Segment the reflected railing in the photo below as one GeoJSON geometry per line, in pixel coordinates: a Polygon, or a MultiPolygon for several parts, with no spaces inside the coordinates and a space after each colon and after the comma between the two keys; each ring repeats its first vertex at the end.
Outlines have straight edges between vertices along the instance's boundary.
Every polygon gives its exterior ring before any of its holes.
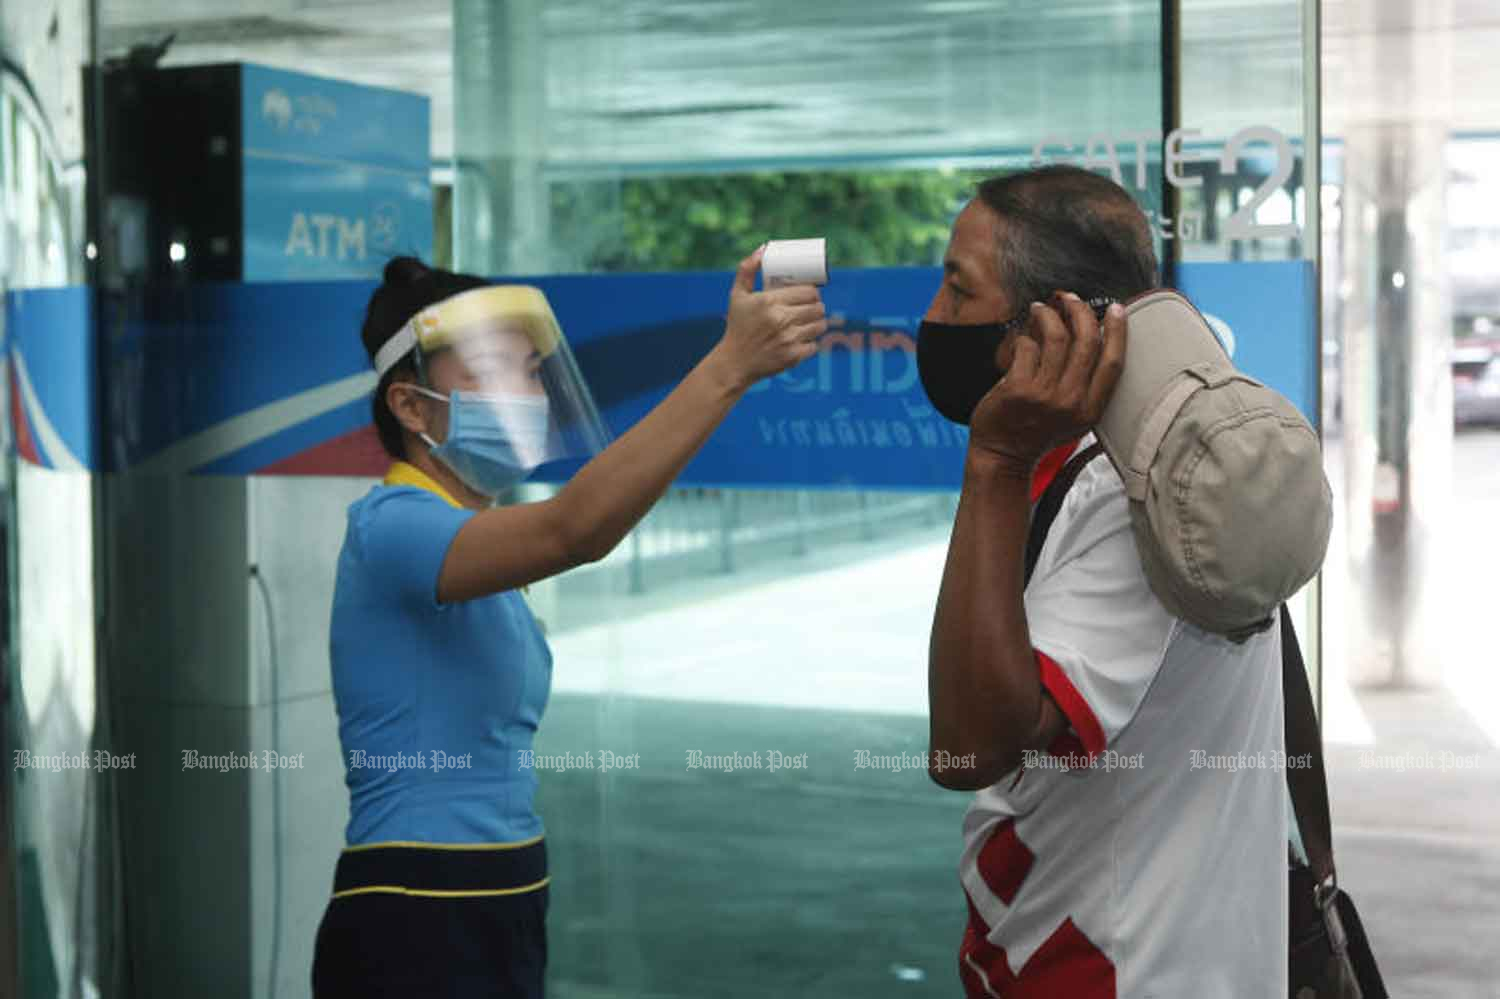
{"type": "MultiPolygon", "coordinates": [[[[625,593],[636,596],[690,587],[706,578],[728,576],[771,561],[812,556],[822,549],[864,542],[888,542],[909,532],[915,535],[952,521],[956,510],[957,493],[682,488],[670,490],[620,546],[603,560],[559,577],[557,607],[547,618],[548,631],[560,632],[581,624],[597,623],[596,615],[568,610],[587,606],[566,597],[597,593],[598,573],[622,573],[625,593]]],[[[809,571],[820,566],[810,561],[809,571]]]]}

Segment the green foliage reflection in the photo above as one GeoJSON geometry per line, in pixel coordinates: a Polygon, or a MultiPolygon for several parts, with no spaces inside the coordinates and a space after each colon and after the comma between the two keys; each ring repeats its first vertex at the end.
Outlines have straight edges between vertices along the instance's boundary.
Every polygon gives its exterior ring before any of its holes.
{"type": "Polygon", "coordinates": [[[722,270],[733,267],[744,253],[766,239],[825,235],[832,267],[931,265],[941,261],[951,220],[971,194],[982,172],[933,170],[735,174],[630,178],[614,181],[561,183],[552,185],[552,246],[562,251],[564,269],[590,271],[722,270]]]}

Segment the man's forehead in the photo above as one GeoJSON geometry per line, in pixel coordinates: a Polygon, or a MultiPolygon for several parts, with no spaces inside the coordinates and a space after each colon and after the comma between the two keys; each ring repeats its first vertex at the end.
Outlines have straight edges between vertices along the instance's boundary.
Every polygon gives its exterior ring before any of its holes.
{"type": "Polygon", "coordinates": [[[945,271],[956,271],[977,280],[991,276],[995,268],[996,228],[998,221],[992,211],[980,201],[972,201],[959,215],[954,224],[944,259],[945,271]]]}

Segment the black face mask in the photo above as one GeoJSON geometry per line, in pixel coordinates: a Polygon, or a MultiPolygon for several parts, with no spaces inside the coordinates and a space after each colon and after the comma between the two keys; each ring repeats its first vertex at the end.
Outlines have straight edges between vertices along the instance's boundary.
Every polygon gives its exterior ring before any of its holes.
{"type": "MultiPolygon", "coordinates": [[[[950,324],[922,321],[918,330],[917,357],[919,375],[928,399],[938,412],[953,422],[968,425],[975,407],[1005,374],[995,361],[998,348],[1008,335],[1023,328],[1028,320],[1030,312],[1024,312],[1019,316],[999,324],[950,324]]],[[[1115,299],[1096,296],[1086,302],[1102,323],[1106,307],[1115,299]]]]}
{"type": "Polygon", "coordinates": [[[998,324],[944,324],[924,320],[919,327],[917,346],[917,360],[919,376],[928,399],[939,413],[953,422],[967,425],[976,406],[1004,374],[996,362],[996,353],[1005,336],[1018,327],[1015,321],[998,324]]]}

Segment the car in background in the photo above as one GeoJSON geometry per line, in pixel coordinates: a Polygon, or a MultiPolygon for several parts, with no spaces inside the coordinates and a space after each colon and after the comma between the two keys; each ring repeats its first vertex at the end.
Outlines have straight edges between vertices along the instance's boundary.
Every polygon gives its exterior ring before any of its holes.
{"type": "Polygon", "coordinates": [[[1455,345],[1452,355],[1454,418],[1455,426],[1500,425],[1500,338],[1486,337],[1466,337],[1455,345]]]}

